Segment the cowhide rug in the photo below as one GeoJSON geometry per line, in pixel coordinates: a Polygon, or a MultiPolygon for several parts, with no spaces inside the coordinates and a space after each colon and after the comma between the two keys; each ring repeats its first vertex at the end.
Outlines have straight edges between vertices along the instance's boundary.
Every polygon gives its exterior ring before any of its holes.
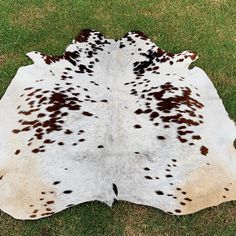
{"type": "Polygon", "coordinates": [[[12,81],[0,103],[0,209],[18,219],[36,219],[48,216],[67,208],[83,202],[98,200],[111,206],[115,199],[156,207],[170,214],[182,215],[189,214],[220,203],[236,199],[236,151],[233,144],[236,134],[235,124],[229,117],[212,83],[204,71],[197,67],[189,70],[189,65],[197,59],[197,55],[189,50],[176,54],[169,53],[156,46],[143,32],[130,32],[119,40],[107,39],[100,33],[93,30],[83,30],[66,49],[62,56],[48,56],[38,52],[26,53],[32,59],[34,64],[21,67],[12,81]]]}

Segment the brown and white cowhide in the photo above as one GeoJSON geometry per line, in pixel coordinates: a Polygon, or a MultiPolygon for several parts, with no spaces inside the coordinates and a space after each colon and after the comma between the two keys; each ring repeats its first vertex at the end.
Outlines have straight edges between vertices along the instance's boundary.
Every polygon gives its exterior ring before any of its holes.
{"type": "Polygon", "coordinates": [[[104,202],[111,206],[114,200],[122,200],[158,208],[170,214],[182,215],[189,214],[226,201],[236,200],[236,151],[233,144],[236,134],[235,124],[229,117],[212,83],[203,70],[197,67],[189,70],[189,65],[197,59],[197,55],[189,50],[176,54],[169,53],[159,48],[142,32],[130,32],[122,38],[117,40],[105,38],[102,34],[93,30],[83,30],[67,48],[62,56],[48,56],[36,51],[27,54],[35,63],[20,68],[0,101],[0,209],[18,219],[37,219],[48,216],[80,203],[96,200],[104,202]]]}

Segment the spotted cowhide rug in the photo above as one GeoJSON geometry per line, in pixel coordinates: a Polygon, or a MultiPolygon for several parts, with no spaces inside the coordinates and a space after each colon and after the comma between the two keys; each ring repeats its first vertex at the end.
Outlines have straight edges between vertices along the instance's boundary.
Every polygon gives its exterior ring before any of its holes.
{"type": "Polygon", "coordinates": [[[83,30],[66,49],[62,56],[49,56],[35,51],[26,54],[33,60],[34,64],[21,67],[12,81],[0,103],[0,209],[18,219],[36,219],[48,216],[79,203],[96,200],[104,202],[111,206],[114,200],[122,200],[158,208],[170,214],[182,215],[195,212],[201,209],[236,199],[236,151],[233,144],[236,134],[235,124],[229,117],[212,83],[204,71],[197,67],[189,70],[189,65],[197,59],[197,55],[189,50],[176,54],[169,53],[156,46],[143,32],[130,32],[119,40],[107,39],[100,33],[93,30],[83,30]]]}

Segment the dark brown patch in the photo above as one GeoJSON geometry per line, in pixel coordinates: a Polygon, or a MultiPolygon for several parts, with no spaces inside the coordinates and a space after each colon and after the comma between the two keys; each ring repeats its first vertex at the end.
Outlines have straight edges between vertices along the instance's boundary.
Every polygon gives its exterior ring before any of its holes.
{"type": "Polygon", "coordinates": [[[167,178],[172,178],[174,176],[170,175],[166,175],[167,178]]]}
{"type": "Polygon", "coordinates": [[[181,136],[177,136],[178,140],[183,143],[187,142],[187,139],[182,138],[181,136]]]}
{"type": "Polygon", "coordinates": [[[133,113],[140,114],[144,112],[140,109],[138,109],[133,113]]]}
{"type": "Polygon", "coordinates": [[[54,212],[47,212],[42,214],[41,215],[41,216],[45,216],[50,215],[56,213],[54,212]]]}
{"type": "Polygon", "coordinates": [[[15,155],[18,155],[20,153],[20,149],[18,149],[15,151],[15,155]]]}
{"type": "Polygon", "coordinates": [[[146,171],[150,171],[150,168],[146,167],[142,168],[146,171]]]}
{"type": "Polygon", "coordinates": [[[45,202],[48,204],[53,204],[55,202],[52,200],[50,201],[45,202]]]}
{"type": "Polygon", "coordinates": [[[181,213],[181,210],[180,209],[176,209],[175,212],[177,213],[181,213]]]}
{"type": "Polygon", "coordinates": [[[68,194],[72,193],[72,190],[67,190],[63,191],[64,194],[68,194]]]}
{"type": "Polygon", "coordinates": [[[184,198],[184,200],[188,201],[192,201],[192,199],[188,198],[184,198]]]}
{"type": "Polygon", "coordinates": [[[90,34],[94,31],[89,29],[85,29],[81,31],[77,37],[76,35],[75,41],[80,42],[87,42],[90,35],[90,34]]]}
{"type": "Polygon", "coordinates": [[[93,114],[86,111],[85,111],[81,113],[85,116],[93,116],[93,114]]]}
{"type": "Polygon", "coordinates": [[[71,130],[67,130],[63,133],[67,134],[71,134],[73,132],[71,130]]]}
{"type": "Polygon", "coordinates": [[[163,195],[165,194],[161,191],[159,190],[154,192],[158,195],[163,195]]]}
{"type": "Polygon", "coordinates": [[[150,176],[144,176],[145,178],[151,180],[153,178],[150,176]]]}
{"type": "Polygon", "coordinates": [[[200,150],[202,155],[205,155],[205,157],[208,153],[208,148],[204,147],[206,146],[201,146],[200,150]]]}

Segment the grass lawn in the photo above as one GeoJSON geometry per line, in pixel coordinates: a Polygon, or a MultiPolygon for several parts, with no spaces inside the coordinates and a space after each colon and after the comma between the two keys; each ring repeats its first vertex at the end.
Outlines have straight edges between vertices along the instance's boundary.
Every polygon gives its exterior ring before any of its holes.
{"type": "MultiPolygon", "coordinates": [[[[25,0],[0,0],[0,95],[1,97],[19,67],[31,63],[24,53],[35,50],[50,54],[61,54],[72,39],[82,28],[92,28],[100,31],[108,37],[117,38],[121,37],[130,30],[139,30],[144,32],[160,47],[171,52],[177,52],[185,50],[192,50],[198,53],[200,59],[194,64],[205,70],[215,85],[231,118],[236,121],[236,32],[235,28],[236,22],[236,0],[181,0],[177,1],[167,0],[79,0],[59,0],[55,1],[25,0]]],[[[19,221],[1,212],[0,217],[0,236],[47,236],[114,235],[142,236],[151,235],[236,235],[236,202],[228,202],[216,207],[203,210],[194,214],[180,217],[168,215],[157,209],[124,202],[115,203],[112,209],[100,202],[92,202],[79,205],[56,214],[54,216],[36,221],[19,221]]]]}

